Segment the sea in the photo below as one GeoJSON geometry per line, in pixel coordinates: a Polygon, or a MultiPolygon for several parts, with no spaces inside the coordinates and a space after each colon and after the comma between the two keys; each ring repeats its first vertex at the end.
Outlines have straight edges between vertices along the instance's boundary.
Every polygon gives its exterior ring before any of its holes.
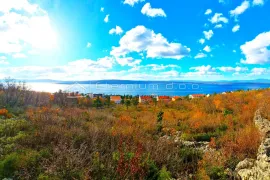
{"type": "Polygon", "coordinates": [[[180,96],[184,96],[192,94],[210,94],[227,92],[241,90],[249,90],[270,88],[270,83],[239,82],[167,82],[142,82],[136,81],[138,82],[115,83],[117,82],[107,83],[102,82],[88,83],[80,83],[76,82],[62,83],[49,82],[51,83],[37,82],[27,83],[27,85],[31,90],[38,91],[54,93],[60,90],[67,92],[78,92],[86,94],[89,93],[94,93],[110,95],[157,95],[180,96]]]}

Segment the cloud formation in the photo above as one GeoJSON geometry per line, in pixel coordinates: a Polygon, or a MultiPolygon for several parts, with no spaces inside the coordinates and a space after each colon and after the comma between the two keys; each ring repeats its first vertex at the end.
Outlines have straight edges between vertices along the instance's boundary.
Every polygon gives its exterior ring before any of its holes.
{"type": "Polygon", "coordinates": [[[236,25],[232,28],[232,32],[236,32],[239,31],[240,27],[240,25],[236,24],[238,25],[236,25]]]}
{"type": "Polygon", "coordinates": [[[119,47],[113,47],[111,52],[109,53],[112,55],[116,57],[124,57],[128,54],[134,52],[140,53],[142,52],[146,52],[148,58],[167,58],[178,59],[178,60],[184,57],[189,55],[190,49],[183,45],[179,43],[169,43],[168,40],[159,33],[157,34],[152,30],[148,29],[143,26],[138,26],[128,31],[127,31],[125,35],[120,39],[119,43],[119,47]]]}
{"type": "Polygon", "coordinates": [[[104,22],[107,23],[109,22],[109,16],[111,15],[107,14],[104,19],[104,22]]]}
{"type": "Polygon", "coordinates": [[[258,35],[253,40],[249,41],[244,44],[240,46],[242,53],[245,57],[245,59],[241,59],[241,63],[248,64],[266,64],[270,63],[270,30],[269,32],[265,32],[258,35]]]}
{"type": "Polygon", "coordinates": [[[119,35],[123,33],[123,31],[121,27],[120,26],[116,26],[116,28],[112,28],[109,32],[109,34],[115,34],[119,35]]]}
{"type": "Polygon", "coordinates": [[[224,17],[222,13],[215,13],[213,17],[210,19],[208,20],[213,24],[222,23],[220,22],[224,23],[228,23],[228,19],[225,17],[224,17]]]}
{"type": "Polygon", "coordinates": [[[237,6],[234,10],[232,10],[229,12],[231,16],[235,16],[236,17],[245,12],[250,6],[250,2],[246,0],[244,1],[243,1],[241,5],[237,6]]]}
{"type": "Polygon", "coordinates": [[[2,1],[0,8],[0,25],[1,29],[0,32],[0,53],[8,54],[13,53],[19,53],[30,46],[31,49],[40,50],[52,50],[57,47],[57,35],[51,24],[51,21],[46,11],[44,10],[36,4],[29,3],[27,0],[12,0],[2,1]]]}
{"type": "Polygon", "coordinates": [[[205,42],[205,39],[201,38],[200,40],[199,38],[199,43],[202,44],[206,43],[205,42]]]}
{"type": "Polygon", "coordinates": [[[210,51],[211,53],[211,47],[209,46],[205,46],[205,48],[203,50],[209,53],[210,51]]]}
{"type": "Polygon", "coordinates": [[[152,17],[158,17],[158,16],[162,17],[166,17],[166,15],[163,9],[159,8],[152,8],[150,4],[151,3],[146,3],[141,10],[141,13],[147,16],[152,17]]]}
{"type": "Polygon", "coordinates": [[[214,34],[212,30],[208,30],[210,31],[203,31],[203,33],[206,39],[208,40],[212,39],[211,38],[214,34]]]}
{"type": "Polygon", "coordinates": [[[208,15],[212,13],[212,10],[211,9],[207,9],[205,13],[205,15],[208,15]]]}
{"type": "Polygon", "coordinates": [[[261,5],[264,5],[264,0],[253,0],[253,6],[259,5],[263,6],[261,5]]]}
{"type": "Polygon", "coordinates": [[[207,55],[203,53],[198,53],[194,58],[196,59],[203,58],[207,57],[207,55]]]}
{"type": "Polygon", "coordinates": [[[136,3],[143,2],[145,1],[143,0],[126,0],[122,3],[127,4],[133,7],[136,3]]]}

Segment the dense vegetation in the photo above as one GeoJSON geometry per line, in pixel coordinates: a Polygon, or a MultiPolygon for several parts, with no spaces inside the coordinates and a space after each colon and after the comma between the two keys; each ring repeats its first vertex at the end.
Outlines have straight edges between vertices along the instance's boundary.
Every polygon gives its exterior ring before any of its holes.
{"type": "Polygon", "coordinates": [[[52,95],[47,93],[33,92],[27,89],[25,85],[16,83],[9,79],[4,83],[0,85],[0,179],[6,178],[21,179],[37,179],[41,180],[52,179],[166,179],[174,178],[193,179],[226,179],[231,178],[228,172],[229,168],[233,171],[237,163],[247,157],[255,158],[260,141],[260,135],[253,122],[254,112],[261,107],[264,116],[270,118],[270,90],[239,91],[223,95],[219,94],[206,98],[192,99],[184,98],[171,103],[156,102],[145,104],[138,104],[136,97],[124,97],[121,105],[116,105],[110,102],[109,98],[99,99],[81,98],[74,104],[69,104],[65,93],[60,91],[52,95]],[[208,141],[212,150],[203,152],[197,148],[183,145],[182,141],[208,141]],[[181,140],[176,143],[175,138],[179,136],[181,140]]]}

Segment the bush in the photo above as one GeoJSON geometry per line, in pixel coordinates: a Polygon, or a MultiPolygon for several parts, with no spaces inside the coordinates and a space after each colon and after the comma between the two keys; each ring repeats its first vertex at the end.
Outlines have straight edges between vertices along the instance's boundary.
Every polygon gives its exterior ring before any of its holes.
{"type": "Polygon", "coordinates": [[[167,180],[171,179],[171,173],[168,171],[167,170],[165,166],[163,167],[162,167],[161,171],[160,169],[158,180],[167,180]]]}
{"type": "Polygon", "coordinates": [[[210,167],[206,170],[208,175],[210,178],[210,179],[217,180],[224,180],[228,179],[225,172],[223,167],[215,166],[211,167],[210,167]]]}
{"type": "Polygon", "coordinates": [[[198,142],[201,141],[206,141],[210,142],[211,140],[211,138],[219,136],[216,134],[218,133],[201,133],[193,135],[194,140],[198,142]]]}
{"type": "Polygon", "coordinates": [[[10,154],[0,161],[0,179],[9,178],[13,178],[15,174],[16,170],[18,170],[19,164],[18,166],[19,158],[19,157],[17,153],[14,153],[10,154]]]}
{"type": "Polygon", "coordinates": [[[21,171],[22,171],[31,179],[36,179],[36,178],[39,173],[39,162],[41,157],[39,153],[37,151],[29,150],[24,150],[24,151],[12,153],[4,157],[0,163],[0,179],[7,178],[11,178],[20,179],[22,178],[20,172],[21,171]]]}

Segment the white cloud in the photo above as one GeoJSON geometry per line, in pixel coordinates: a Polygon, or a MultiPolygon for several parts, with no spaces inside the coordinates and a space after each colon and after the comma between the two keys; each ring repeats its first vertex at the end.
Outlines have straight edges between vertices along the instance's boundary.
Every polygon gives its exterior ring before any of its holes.
{"type": "Polygon", "coordinates": [[[119,58],[121,57],[117,57],[115,58],[119,65],[120,64],[122,66],[127,66],[125,65],[129,66],[134,67],[132,66],[139,65],[141,62],[141,60],[133,60],[135,59],[131,57],[127,57],[119,58]]]}
{"type": "Polygon", "coordinates": [[[244,67],[238,67],[240,66],[234,67],[229,67],[224,66],[216,68],[220,70],[220,71],[227,72],[232,72],[236,73],[248,71],[248,68],[244,67]]]}
{"type": "Polygon", "coordinates": [[[199,43],[202,44],[206,43],[205,42],[205,39],[201,38],[200,40],[199,38],[199,43]]]}
{"type": "Polygon", "coordinates": [[[105,58],[100,58],[96,61],[89,59],[82,59],[70,62],[69,62],[67,67],[64,67],[64,69],[71,72],[88,71],[92,70],[95,71],[105,71],[112,68],[115,61],[114,60],[112,57],[103,57],[105,58]]]}
{"type": "Polygon", "coordinates": [[[150,17],[156,17],[160,16],[162,17],[166,17],[166,15],[163,9],[159,8],[152,8],[150,4],[151,3],[146,3],[141,10],[141,13],[150,17]]]}
{"type": "Polygon", "coordinates": [[[100,11],[103,12],[104,12],[104,7],[101,7],[100,11]]]}
{"type": "Polygon", "coordinates": [[[169,43],[167,39],[160,34],[161,33],[157,34],[152,30],[148,29],[143,26],[138,26],[128,31],[127,31],[125,35],[120,39],[119,43],[120,47],[113,47],[111,52],[109,53],[112,55],[116,57],[124,56],[124,57],[128,54],[132,52],[138,52],[136,53],[146,52],[148,58],[165,58],[180,59],[184,57],[189,55],[190,49],[183,45],[179,43],[169,43]]]}
{"type": "Polygon", "coordinates": [[[254,68],[250,71],[252,72],[248,75],[255,76],[256,74],[256,76],[265,74],[269,72],[266,68],[254,68]]]}
{"type": "Polygon", "coordinates": [[[5,59],[1,59],[0,57],[0,65],[8,65],[9,64],[7,60],[5,59]]]}
{"type": "Polygon", "coordinates": [[[222,24],[217,24],[217,26],[216,24],[214,28],[222,28],[223,27],[222,24]]]}
{"type": "Polygon", "coordinates": [[[166,65],[160,64],[146,64],[148,65],[134,66],[131,70],[130,68],[129,72],[140,71],[148,72],[155,71],[163,71],[161,70],[169,69],[170,67],[171,70],[176,69],[180,69],[182,68],[178,65],[170,64],[166,65]]]}
{"type": "Polygon", "coordinates": [[[92,45],[89,41],[86,46],[88,48],[90,48],[92,45]]]}
{"type": "Polygon", "coordinates": [[[119,35],[123,33],[123,31],[121,27],[120,26],[116,26],[116,28],[112,28],[109,32],[109,34],[115,34],[119,35]]]}
{"type": "Polygon", "coordinates": [[[244,54],[246,59],[242,59],[241,62],[241,63],[248,64],[265,64],[270,63],[270,30],[269,32],[265,32],[258,35],[254,39],[250,41],[245,43],[244,45],[240,46],[241,50],[242,50],[242,54],[244,54]]]}
{"type": "Polygon", "coordinates": [[[0,12],[6,13],[12,10],[12,9],[17,10],[22,10],[27,12],[31,14],[35,13],[39,7],[39,6],[35,4],[31,4],[26,0],[12,0],[4,1],[6,0],[1,0],[0,2],[1,6],[0,8],[0,12]]]}
{"type": "Polygon", "coordinates": [[[211,47],[209,46],[205,46],[203,50],[209,53],[210,51],[211,53],[211,47]]]}
{"type": "Polygon", "coordinates": [[[217,73],[216,74],[216,69],[212,67],[209,65],[205,66],[204,64],[203,66],[191,67],[190,70],[193,70],[197,72],[193,73],[195,72],[190,72],[186,74],[193,75],[216,75],[217,73]]]}
{"type": "Polygon", "coordinates": [[[209,20],[212,24],[216,24],[221,22],[226,23],[228,23],[228,19],[225,17],[224,17],[222,13],[215,13],[213,17],[210,19],[209,20]]]}
{"type": "Polygon", "coordinates": [[[8,58],[5,56],[0,56],[0,60],[6,60],[8,58]]]}
{"type": "Polygon", "coordinates": [[[136,3],[143,2],[145,1],[143,0],[125,0],[124,3],[125,4],[127,4],[133,7],[136,3]]]}
{"type": "Polygon", "coordinates": [[[208,40],[212,39],[211,38],[214,34],[212,30],[208,30],[210,31],[203,31],[203,33],[206,39],[208,40]]]}
{"type": "Polygon", "coordinates": [[[12,57],[18,59],[22,59],[27,57],[25,54],[21,53],[16,53],[12,55],[12,57]]]}
{"type": "Polygon", "coordinates": [[[104,19],[104,22],[107,23],[109,22],[109,17],[110,15],[108,13],[104,19]]]}
{"type": "Polygon", "coordinates": [[[236,50],[233,50],[233,53],[236,53],[236,50]]]}
{"type": "Polygon", "coordinates": [[[264,0],[253,0],[253,6],[259,5],[263,6],[261,5],[264,5],[264,0]]]}
{"type": "Polygon", "coordinates": [[[236,32],[239,31],[240,27],[240,25],[236,24],[238,25],[236,25],[232,28],[232,32],[236,32]]]}
{"type": "Polygon", "coordinates": [[[203,58],[207,57],[207,55],[203,53],[198,53],[194,58],[196,59],[203,58]]]}
{"type": "Polygon", "coordinates": [[[236,7],[235,9],[230,11],[230,15],[232,16],[236,16],[236,17],[241,14],[245,12],[250,6],[250,2],[245,0],[246,1],[243,1],[241,5],[236,7]]]}
{"type": "Polygon", "coordinates": [[[205,15],[208,15],[212,13],[212,10],[211,9],[207,9],[205,13],[205,15]]]}
{"type": "Polygon", "coordinates": [[[182,68],[180,66],[171,64],[167,65],[160,64],[162,65],[158,64],[149,64],[151,65],[147,65],[147,67],[152,67],[151,71],[152,70],[153,71],[157,71],[164,70],[168,68],[182,68]]]}
{"type": "Polygon", "coordinates": [[[26,0],[11,0],[7,1],[1,0],[0,3],[1,4],[0,9],[0,25],[1,29],[0,34],[0,53],[18,53],[23,51],[27,47],[28,49],[31,48],[39,50],[51,50],[57,48],[57,35],[54,29],[52,28],[50,19],[48,14],[45,10],[41,9],[38,5],[30,3],[26,0]]]}
{"type": "Polygon", "coordinates": [[[100,58],[96,60],[86,59],[82,59],[70,62],[67,65],[49,67],[43,66],[30,66],[12,67],[8,67],[4,68],[0,65],[0,78],[5,78],[2,76],[8,74],[10,77],[18,79],[46,79],[69,80],[88,80],[97,77],[101,79],[104,75],[110,80],[109,72],[112,68],[115,63],[114,58],[110,57],[103,57],[105,58],[100,58]]]}

